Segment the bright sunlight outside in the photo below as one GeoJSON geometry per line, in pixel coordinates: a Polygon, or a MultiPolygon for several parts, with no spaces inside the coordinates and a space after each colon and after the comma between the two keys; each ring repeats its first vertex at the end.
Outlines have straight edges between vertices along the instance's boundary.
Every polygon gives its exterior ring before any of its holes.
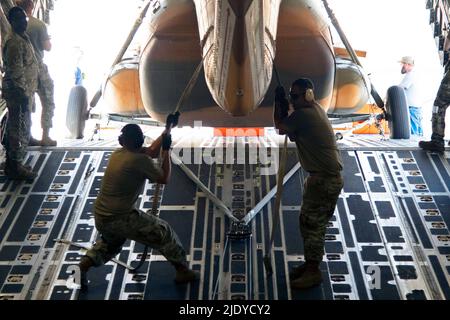
{"type": "MultiPolygon", "coordinates": [[[[367,51],[367,56],[362,63],[380,94],[384,97],[388,88],[399,83],[401,79],[399,59],[403,56],[410,55],[416,59],[416,71],[419,75],[423,107],[425,137],[429,137],[431,130],[431,107],[444,70],[440,64],[436,47],[429,22],[429,14],[425,7],[425,0],[330,0],[329,2],[348,38],[355,49],[367,51]]],[[[53,50],[45,58],[55,83],[55,96],[57,108],[54,120],[54,128],[51,133],[52,137],[60,139],[65,137],[65,116],[70,89],[74,84],[74,70],[78,65],[85,75],[84,84],[88,88],[89,99],[93,96],[104,81],[114,59],[139,13],[140,0],[57,0],[51,16],[51,24],[48,29],[52,36],[53,50]]],[[[40,130],[39,125],[39,112],[33,116],[33,135],[39,137],[40,130]]],[[[341,42],[336,34],[334,38],[337,45],[341,42]]],[[[145,21],[141,28],[146,28],[145,21]]]]}

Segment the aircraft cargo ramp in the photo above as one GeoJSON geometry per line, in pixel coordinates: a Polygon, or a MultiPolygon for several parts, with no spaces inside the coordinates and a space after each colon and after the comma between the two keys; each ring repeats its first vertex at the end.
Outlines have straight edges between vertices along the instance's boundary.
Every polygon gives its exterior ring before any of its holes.
{"type": "MultiPolygon", "coordinates": [[[[360,138],[339,143],[345,166],[345,187],[340,197],[336,212],[327,230],[326,253],[321,268],[325,280],[320,287],[303,291],[290,291],[288,275],[289,269],[303,258],[303,248],[299,237],[298,216],[301,200],[303,172],[295,171],[296,155],[294,147],[289,148],[287,171],[293,175],[285,184],[280,227],[276,233],[272,258],[275,273],[269,279],[264,271],[263,257],[269,245],[273,199],[249,221],[248,228],[234,225],[178,166],[174,165],[171,183],[166,186],[161,199],[159,215],[174,227],[185,247],[192,267],[201,273],[200,281],[192,285],[178,286],[173,282],[174,270],[157,251],[150,251],[145,264],[136,274],[113,262],[89,272],[89,290],[84,294],[75,289],[70,271],[84,252],[78,247],[54,242],[54,239],[66,239],[83,246],[90,246],[97,237],[92,210],[109,156],[114,147],[110,142],[74,144],[52,149],[30,149],[27,162],[39,172],[39,177],[32,183],[9,182],[4,176],[0,176],[0,299],[52,299],[57,300],[80,299],[190,299],[194,300],[237,299],[300,299],[393,299],[450,299],[450,151],[440,155],[423,152],[416,147],[417,141],[382,141],[377,137],[360,138]]],[[[210,154],[212,148],[227,145],[233,152],[234,164],[206,163],[185,165],[238,217],[244,217],[276,186],[276,174],[263,175],[264,165],[239,162],[245,154],[247,160],[258,146],[278,153],[273,141],[261,138],[243,138],[231,139],[213,138],[195,150],[184,149],[183,157],[192,150],[191,156],[210,154]]],[[[133,267],[138,263],[144,250],[143,245],[128,241],[117,258],[133,267]]],[[[150,209],[155,186],[147,183],[139,203],[141,209],[150,209]]]]}

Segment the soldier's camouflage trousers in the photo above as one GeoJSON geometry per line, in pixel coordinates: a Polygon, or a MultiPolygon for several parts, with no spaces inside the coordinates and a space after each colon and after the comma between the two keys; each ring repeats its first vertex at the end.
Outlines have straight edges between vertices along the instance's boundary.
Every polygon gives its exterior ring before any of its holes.
{"type": "Polygon", "coordinates": [[[432,131],[433,131],[431,139],[440,143],[442,143],[445,135],[445,120],[446,112],[447,108],[450,103],[450,70],[445,73],[444,77],[441,82],[434,104],[432,118],[432,131]]]}
{"type": "Polygon", "coordinates": [[[323,176],[311,175],[305,180],[304,189],[303,200],[300,213],[300,229],[304,243],[305,260],[322,261],[324,253],[325,234],[327,226],[334,213],[337,201],[340,193],[343,187],[343,178],[340,176],[323,176]]]}
{"type": "MultiPolygon", "coordinates": [[[[26,150],[30,138],[31,122],[31,115],[29,106],[21,106],[21,102],[13,98],[15,97],[4,93],[4,97],[7,103],[8,112],[8,116],[6,124],[6,128],[2,142],[6,150],[7,159],[14,161],[22,162],[26,155],[26,150]]],[[[30,104],[32,99],[30,98],[30,104]]]]}
{"type": "Polygon", "coordinates": [[[126,240],[130,239],[148,246],[159,251],[167,260],[173,264],[186,264],[186,254],[178,237],[169,224],[165,221],[155,216],[138,210],[135,210],[130,213],[122,216],[106,217],[95,215],[95,219],[96,227],[101,234],[101,238],[95,244],[86,254],[93,260],[96,267],[106,263],[119,253],[126,240]]]}
{"type": "Polygon", "coordinates": [[[446,106],[434,106],[433,108],[432,121],[432,133],[431,140],[435,141],[439,143],[443,143],[445,134],[445,120],[446,112],[448,105],[444,105],[446,106]]]}
{"type": "Polygon", "coordinates": [[[54,100],[54,83],[48,71],[48,67],[42,62],[39,67],[39,82],[37,92],[41,102],[42,107],[41,122],[41,127],[44,129],[48,129],[52,128],[52,121],[54,114],[55,105],[54,100]]]}

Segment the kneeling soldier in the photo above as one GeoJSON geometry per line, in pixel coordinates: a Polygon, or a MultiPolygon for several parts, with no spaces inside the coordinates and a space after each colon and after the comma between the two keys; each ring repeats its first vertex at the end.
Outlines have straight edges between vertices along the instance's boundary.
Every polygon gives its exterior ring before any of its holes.
{"type": "MultiPolygon", "coordinates": [[[[177,235],[167,222],[149,213],[145,213],[135,208],[135,203],[142,189],[146,179],[159,184],[165,184],[169,181],[171,169],[170,153],[171,139],[170,133],[165,132],[148,148],[143,147],[144,137],[140,127],[134,124],[128,124],[122,130],[119,140],[122,148],[113,152],[104,175],[100,192],[95,204],[94,210],[96,227],[101,234],[101,238],[86,254],[80,261],[82,291],[87,288],[87,282],[86,273],[91,266],[100,266],[110,260],[120,252],[123,244],[129,239],[139,242],[158,250],[176,269],[175,283],[186,283],[198,279],[198,273],[189,269],[186,259],[186,254],[177,235]],[[162,169],[158,168],[150,157],[156,158],[159,152],[162,145],[162,169]]],[[[176,125],[178,121],[177,117],[169,116],[168,121],[173,121],[172,125],[176,125]]]]}

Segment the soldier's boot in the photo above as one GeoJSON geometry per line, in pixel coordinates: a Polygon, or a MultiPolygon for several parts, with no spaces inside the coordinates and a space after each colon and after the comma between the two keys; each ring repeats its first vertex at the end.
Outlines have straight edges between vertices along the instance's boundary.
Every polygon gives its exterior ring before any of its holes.
{"type": "Polygon", "coordinates": [[[79,264],[80,272],[80,287],[81,285],[80,291],[84,292],[88,290],[88,284],[87,273],[88,271],[94,264],[93,260],[89,257],[85,255],[81,259],[79,264]]]}
{"type": "Polygon", "coordinates": [[[34,174],[33,180],[37,175],[37,173],[33,171],[33,169],[31,165],[24,164],[20,164],[19,162],[19,166],[24,170],[30,172],[33,176],[34,174]]]}
{"type": "Polygon", "coordinates": [[[300,265],[293,268],[289,274],[290,280],[292,281],[301,277],[305,271],[306,267],[306,263],[304,263],[300,265]]]}
{"type": "Polygon", "coordinates": [[[7,159],[4,171],[8,178],[12,180],[32,180],[36,178],[37,174],[29,169],[25,166],[21,165],[19,162],[10,160],[7,159]]]}
{"type": "Polygon", "coordinates": [[[444,141],[430,140],[432,141],[420,141],[418,146],[424,150],[435,152],[444,152],[445,148],[445,146],[444,141]]]}
{"type": "MultiPolygon", "coordinates": [[[[20,164],[18,165],[24,168],[29,171],[33,171],[31,170],[33,169],[31,165],[23,164],[18,163],[20,164]]],[[[6,169],[7,171],[6,163],[5,161],[5,171],[6,169]]],[[[6,175],[6,171],[5,172],[6,175]]]]}
{"type": "Polygon", "coordinates": [[[175,280],[176,284],[184,284],[198,280],[200,276],[199,272],[191,270],[191,269],[184,265],[180,264],[176,265],[175,264],[176,273],[175,280]]]}
{"type": "Polygon", "coordinates": [[[35,137],[30,137],[30,139],[28,143],[28,146],[41,146],[42,142],[43,141],[33,138],[35,137]]]}
{"type": "Polygon", "coordinates": [[[57,145],[57,141],[51,139],[49,135],[49,129],[43,129],[43,133],[41,143],[42,146],[55,146],[57,145]]]}
{"type": "MultiPolygon", "coordinates": [[[[33,172],[32,167],[30,165],[26,165],[25,163],[25,165],[19,164],[21,166],[26,170],[31,171],[33,172]]],[[[6,175],[6,170],[5,173],[6,175]]]]}
{"type": "Polygon", "coordinates": [[[290,284],[292,289],[308,289],[316,286],[321,284],[323,280],[322,278],[322,274],[319,268],[320,262],[314,261],[307,261],[305,264],[305,269],[300,277],[290,282],[290,284]]]}

